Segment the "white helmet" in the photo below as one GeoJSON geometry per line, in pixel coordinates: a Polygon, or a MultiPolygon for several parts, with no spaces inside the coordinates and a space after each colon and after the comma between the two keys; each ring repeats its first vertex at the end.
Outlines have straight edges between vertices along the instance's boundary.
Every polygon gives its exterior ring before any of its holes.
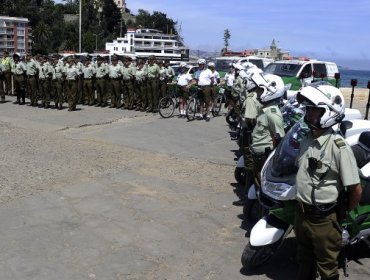
{"type": "Polygon", "coordinates": [[[325,110],[324,113],[320,119],[319,124],[320,128],[327,128],[332,126],[342,121],[345,115],[345,104],[343,96],[339,89],[331,85],[311,84],[311,85],[301,88],[297,95],[297,101],[307,106],[312,106],[322,108],[325,110]]]}
{"type": "Polygon", "coordinates": [[[182,67],[186,67],[187,66],[186,62],[181,62],[179,66],[182,67]]]}
{"type": "Polygon", "coordinates": [[[208,65],[208,67],[215,67],[215,63],[214,62],[210,62],[206,65],[208,65]]]}
{"type": "Polygon", "coordinates": [[[233,63],[232,65],[235,69],[240,71],[244,70],[244,67],[239,63],[233,63]]]}
{"type": "Polygon", "coordinates": [[[206,60],[204,59],[199,59],[198,62],[198,64],[204,64],[205,65],[206,64],[206,60]]]}
{"type": "Polygon", "coordinates": [[[270,74],[266,74],[262,75],[259,75],[263,77],[263,81],[261,78],[254,82],[257,83],[258,87],[263,88],[263,92],[259,97],[260,102],[263,103],[274,100],[280,98],[284,95],[285,90],[284,83],[281,77],[276,75],[270,74]]]}
{"type": "Polygon", "coordinates": [[[245,83],[245,87],[247,91],[250,91],[257,87],[260,82],[263,81],[260,79],[263,79],[261,75],[263,74],[263,71],[260,69],[256,67],[252,67],[245,70],[240,71],[239,76],[243,79],[245,83]]]}
{"type": "Polygon", "coordinates": [[[257,69],[257,66],[250,62],[242,62],[241,64],[244,68],[245,69],[253,68],[256,67],[257,69]]]}

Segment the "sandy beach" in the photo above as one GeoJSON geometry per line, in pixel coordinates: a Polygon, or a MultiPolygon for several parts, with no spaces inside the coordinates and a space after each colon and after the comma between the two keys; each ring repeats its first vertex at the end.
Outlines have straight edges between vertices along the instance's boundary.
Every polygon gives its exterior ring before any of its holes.
{"type": "MultiPolygon", "coordinates": [[[[363,88],[355,88],[354,93],[353,105],[352,107],[356,109],[359,109],[363,115],[364,117],[366,109],[366,105],[368,101],[369,91],[369,89],[363,88]]],[[[346,107],[349,107],[350,103],[350,100],[352,92],[352,88],[340,88],[344,96],[346,104],[346,107]]]]}

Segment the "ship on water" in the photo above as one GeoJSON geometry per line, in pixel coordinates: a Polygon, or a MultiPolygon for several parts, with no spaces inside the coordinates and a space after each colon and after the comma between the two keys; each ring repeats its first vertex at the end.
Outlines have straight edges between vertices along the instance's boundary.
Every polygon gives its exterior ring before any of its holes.
{"type": "Polygon", "coordinates": [[[110,54],[114,54],[132,56],[146,58],[152,55],[159,59],[166,59],[174,61],[189,61],[189,50],[185,45],[180,36],[172,34],[166,34],[159,30],[147,28],[141,28],[139,29],[128,29],[124,37],[119,37],[112,42],[107,42],[105,48],[110,54]]]}

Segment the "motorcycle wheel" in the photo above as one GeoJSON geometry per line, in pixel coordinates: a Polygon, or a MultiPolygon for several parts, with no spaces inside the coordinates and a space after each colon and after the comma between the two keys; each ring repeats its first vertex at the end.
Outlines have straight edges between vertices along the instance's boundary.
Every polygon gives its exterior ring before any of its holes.
{"type": "Polygon", "coordinates": [[[214,104],[212,109],[212,113],[213,117],[215,117],[219,115],[220,113],[221,108],[222,104],[222,96],[218,96],[215,103],[214,104]]]}
{"type": "Polygon", "coordinates": [[[234,171],[234,175],[235,179],[240,185],[244,186],[246,181],[246,172],[244,167],[236,167],[234,171]]]}
{"type": "Polygon", "coordinates": [[[237,116],[234,109],[233,109],[229,111],[226,116],[226,122],[231,126],[236,126],[238,123],[237,116]]]}
{"type": "Polygon", "coordinates": [[[264,246],[256,247],[250,245],[250,243],[247,244],[244,249],[241,258],[241,262],[243,266],[244,269],[248,272],[252,271],[255,268],[264,264],[268,262],[274,254],[277,247],[280,242],[264,246]]]}

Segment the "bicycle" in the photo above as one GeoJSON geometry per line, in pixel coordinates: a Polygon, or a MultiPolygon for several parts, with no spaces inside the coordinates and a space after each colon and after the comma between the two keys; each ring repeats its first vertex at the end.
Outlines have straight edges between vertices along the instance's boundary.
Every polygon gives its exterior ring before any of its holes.
{"type": "Polygon", "coordinates": [[[192,88],[190,89],[191,95],[189,99],[187,108],[186,109],[186,116],[188,120],[189,121],[193,121],[195,118],[196,113],[198,113],[201,105],[200,92],[200,88],[198,87],[194,88],[192,88]]]}
{"type": "Polygon", "coordinates": [[[213,105],[211,110],[213,117],[219,116],[221,110],[222,104],[225,100],[225,103],[227,99],[225,93],[225,88],[221,87],[219,87],[218,93],[216,99],[214,100],[213,105]]]}
{"type": "Polygon", "coordinates": [[[161,117],[165,118],[169,118],[173,116],[175,109],[179,107],[179,101],[180,97],[177,91],[176,86],[177,85],[173,84],[169,94],[164,97],[160,99],[158,106],[158,111],[161,117]]]}

